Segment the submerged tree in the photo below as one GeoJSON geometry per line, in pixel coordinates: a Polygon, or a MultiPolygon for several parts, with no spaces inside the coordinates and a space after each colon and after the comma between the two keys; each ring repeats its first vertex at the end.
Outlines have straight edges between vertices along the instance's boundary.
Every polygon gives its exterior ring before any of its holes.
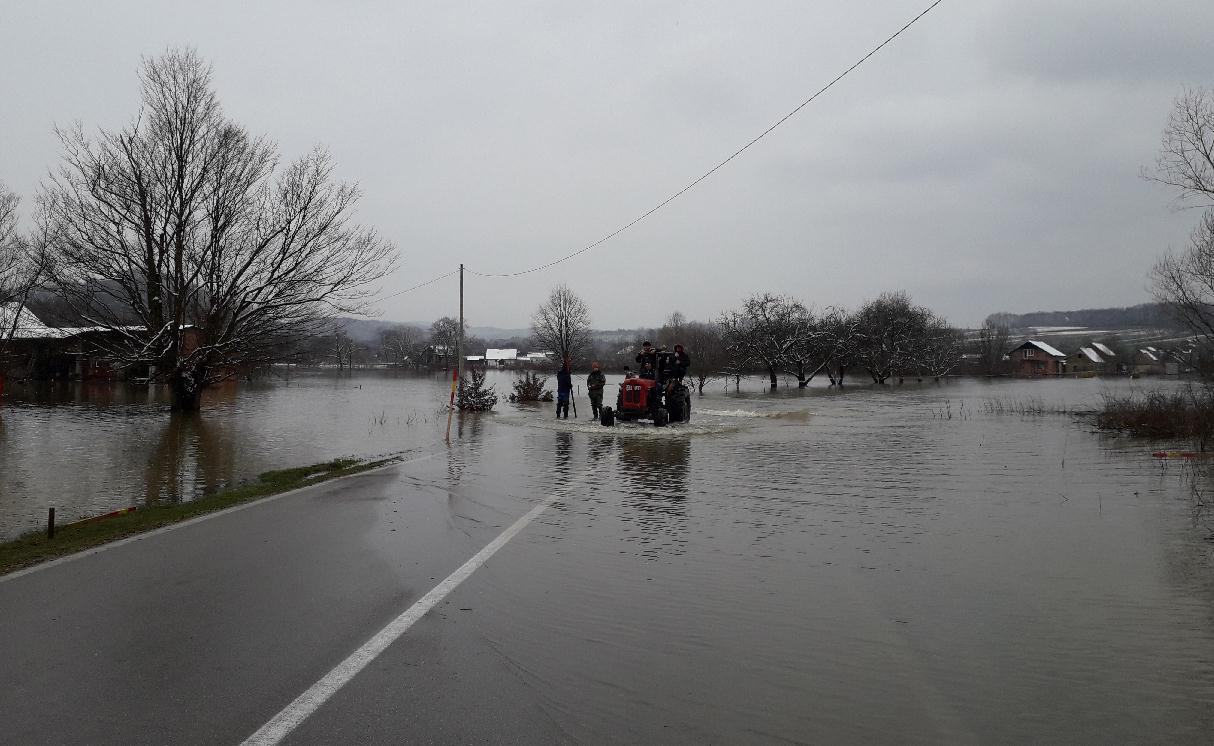
{"type": "Polygon", "coordinates": [[[543,350],[553,352],[561,359],[575,357],[590,346],[590,316],[587,306],[568,286],[562,284],[552,290],[547,300],[533,314],[531,322],[531,334],[533,343],[543,350]]]}
{"type": "Polygon", "coordinates": [[[728,348],[738,363],[757,365],[768,375],[770,387],[775,390],[778,384],[777,375],[784,365],[796,356],[795,348],[801,341],[808,313],[804,305],[795,299],[769,294],[756,294],[745,300],[741,309],[727,311],[719,321],[728,348]]]}
{"type": "Polygon", "coordinates": [[[227,119],[212,86],[210,68],[195,51],[186,49],[144,60],[141,72],[142,108],[134,121],[117,131],[102,130],[94,140],[79,127],[57,131],[64,150],[63,164],[40,195],[57,264],[58,289],[84,323],[109,329],[110,353],[123,364],[147,364],[172,385],[174,409],[197,410],[203,389],[241,371],[273,360],[286,340],[317,333],[329,316],[366,313],[372,285],[393,269],[397,249],[370,229],[351,222],[360,191],[355,185],[335,182],[330,156],[320,148],[281,169],[275,145],[227,119]]]}

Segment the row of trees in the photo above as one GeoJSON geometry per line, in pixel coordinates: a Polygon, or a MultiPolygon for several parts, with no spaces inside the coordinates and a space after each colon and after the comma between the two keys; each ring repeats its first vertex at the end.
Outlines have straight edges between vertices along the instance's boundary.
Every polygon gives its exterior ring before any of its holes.
{"type": "MultiPolygon", "coordinates": [[[[875,383],[883,384],[893,377],[929,376],[937,379],[952,372],[960,362],[963,341],[959,332],[931,310],[914,304],[904,292],[886,293],[852,311],[833,307],[816,314],[798,299],[769,294],[755,294],[713,322],[688,321],[680,312],[673,313],[662,328],[647,333],[660,345],[683,344],[695,359],[691,371],[700,392],[711,378],[763,373],[774,389],[781,374],[794,377],[802,388],[823,371],[833,384],[842,385],[848,370],[865,370],[875,383]]],[[[532,337],[536,345],[574,359],[591,347],[589,310],[573,291],[563,285],[554,289],[532,318],[532,337]]],[[[630,347],[623,350],[624,362],[630,362],[630,347]]]]}
{"type": "Polygon", "coordinates": [[[823,371],[834,385],[842,385],[848,370],[863,369],[875,383],[884,384],[891,378],[915,375],[941,378],[957,368],[961,353],[961,335],[931,310],[914,304],[904,292],[886,293],[852,311],[832,307],[817,315],[796,299],[768,294],[750,296],[739,308],[724,313],[719,322],[729,372],[761,370],[774,388],[781,373],[794,377],[802,388],[823,371]]]}

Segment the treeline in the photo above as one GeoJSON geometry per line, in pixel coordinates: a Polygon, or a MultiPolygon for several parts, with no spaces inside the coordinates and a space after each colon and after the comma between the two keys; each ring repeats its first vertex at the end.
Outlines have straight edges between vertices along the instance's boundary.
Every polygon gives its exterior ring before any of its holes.
{"type": "Polygon", "coordinates": [[[1023,329],[1031,327],[1060,327],[1071,326],[1104,329],[1148,328],[1169,329],[1182,329],[1170,307],[1162,303],[1147,303],[1128,307],[1089,309],[1066,311],[1036,312],[1023,314],[997,313],[989,316],[986,321],[993,326],[1005,326],[1012,329],[1023,329]]]}
{"type": "Polygon", "coordinates": [[[832,385],[842,385],[848,372],[863,371],[877,384],[907,377],[944,377],[959,367],[962,351],[962,335],[931,309],[914,304],[905,292],[889,292],[851,311],[833,306],[817,314],[798,299],[770,294],[756,294],[711,322],[688,321],[676,311],[662,328],[653,330],[658,344],[683,343],[693,357],[691,372],[701,392],[707,379],[762,374],[775,389],[782,374],[796,379],[799,387],[804,387],[819,374],[827,375],[832,385]]]}

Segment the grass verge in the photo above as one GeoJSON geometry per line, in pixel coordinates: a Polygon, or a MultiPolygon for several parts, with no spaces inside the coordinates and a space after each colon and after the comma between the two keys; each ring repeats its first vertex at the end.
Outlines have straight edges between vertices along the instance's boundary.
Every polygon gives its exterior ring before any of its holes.
{"type": "Polygon", "coordinates": [[[141,507],[132,512],[92,522],[79,522],[56,527],[54,539],[48,539],[43,529],[0,544],[0,576],[52,559],[90,549],[107,543],[276,494],[376,468],[397,461],[397,456],[374,461],[346,458],[301,467],[265,472],[254,482],[242,485],[188,502],[141,507]]]}

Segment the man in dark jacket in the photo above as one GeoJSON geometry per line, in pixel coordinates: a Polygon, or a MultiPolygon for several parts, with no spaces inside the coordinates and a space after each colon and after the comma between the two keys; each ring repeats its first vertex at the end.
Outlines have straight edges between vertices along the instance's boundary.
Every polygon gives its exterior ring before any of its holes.
{"type": "Polygon", "coordinates": [[[557,414],[557,418],[561,418],[563,410],[564,419],[568,419],[569,403],[572,391],[571,359],[567,357],[564,359],[562,368],[556,373],[557,383],[557,401],[556,406],[557,414]]]}
{"type": "Polygon", "coordinates": [[[690,357],[685,351],[682,344],[675,344],[671,362],[671,377],[681,379],[686,375],[690,365],[690,357]]]}
{"type": "Polygon", "coordinates": [[[600,417],[606,380],[605,374],[601,371],[601,367],[599,361],[592,361],[592,372],[587,376],[587,389],[592,409],[592,415],[596,420],[600,417]]]}

